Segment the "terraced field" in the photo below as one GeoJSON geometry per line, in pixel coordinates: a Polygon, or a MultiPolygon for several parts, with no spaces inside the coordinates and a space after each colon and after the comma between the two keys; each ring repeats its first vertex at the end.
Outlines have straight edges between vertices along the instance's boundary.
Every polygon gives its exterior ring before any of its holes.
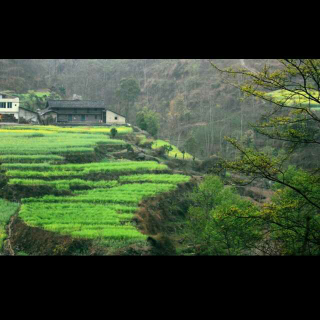
{"type": "MultiPolygon", "coordinates": [[[[300,94],[287,91],[283,90],[277,90],[266,94],[266,97],[271,98],[275,101],[279,103],[282,103],[288,106],[299,105],[299,106],[314,108],[316,111],[320,107],[319,103],[308,98],[305,93],[301,92],[300,94]]],[[[319,99],[319,92],[315,90],[310,89],[310,94],[316,98],[319,99]]]]}
{"type": "MultiPolygon", "coordinates": [[[[146,241],[147,235],[142,234],[131,221],[141,200],[166,192],[174,190],[178,184],[188,182],[190,177],[185,175],[171,174],[168,166],[152,161],[115,161],[80,163],[68,163],[64,155],[77,152],[81,155],[87,152],[94,153],[97,146],[101,145],[125,147],[125,141],[118,139],[110,139],[106,128],[62,128],[45,126],[36,128],[32,126],[0,129],[0,161],[8,179],[6,188],[14,191],[15,195],[22,204],[18,215],[28,226],[37,227],[64,235],[70,235],[75,238],[96,239],[109,246],[117,242],[117,247],[146,241]],[[35,195],[31,197],[18,198],[22,188],[26,188],[31,191],[45,189],[49,194],[35,195]]],[[[127,128],[117,128],[119,132],[127,132],[127,128]]]]}

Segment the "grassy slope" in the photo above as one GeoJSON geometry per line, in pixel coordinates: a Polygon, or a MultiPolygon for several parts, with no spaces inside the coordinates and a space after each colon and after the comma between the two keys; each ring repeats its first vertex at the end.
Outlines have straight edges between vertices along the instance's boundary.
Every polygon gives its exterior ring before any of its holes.
{"type": "MultiPolygon", "coordinates": [[[[166,145],[170,146],[171,145],[173,149],[173,150],[168,153],[169,157],[174,158],[176,154],[178,159],[183,159],[183,155],[181,151],[175,146],[170,144],[170,143],[163,140],[155,140],[153,144],[152,145],[152,149],[156,149],[166,145]]],[[[184,156],[184,159],[192,159],[193,157],[193,156],[186,152],[184,156]]]]}

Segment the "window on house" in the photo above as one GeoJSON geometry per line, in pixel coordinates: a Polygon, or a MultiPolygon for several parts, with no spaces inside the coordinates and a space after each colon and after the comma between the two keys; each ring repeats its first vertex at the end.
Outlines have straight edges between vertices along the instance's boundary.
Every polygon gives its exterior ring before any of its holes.
{"type": "Polygon", "coordinates": [[[68,115],[68,121],[72,121],[72,115],[68,115]]]}
{"type": "Polygon", "coordinates": [[[0,102],[0,108],[6,108],[6,102],[0,102]]]}
{"type": "Polygon", "coordinates": [[[85,121],[85,115],[81,115],[81,121],[85,121]]]}
{"type": "Polygon", "coordinates": [[[115,117],[115,120],[118,120],[118,117],[115,117]]]}
{"type": "Polygon", "coordinates": [[[12,102],[8,102],[7,104],[7,108],[12,108],[12,102]]]}

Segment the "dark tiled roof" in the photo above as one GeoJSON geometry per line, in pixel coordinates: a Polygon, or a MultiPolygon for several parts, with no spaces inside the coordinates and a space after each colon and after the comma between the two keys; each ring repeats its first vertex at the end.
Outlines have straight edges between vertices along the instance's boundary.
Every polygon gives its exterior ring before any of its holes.
{"type": "Polygon", "coordinates": [[[48,108],[42,110],[38,113],[41,115],[42,115],[52,112],[57,114],[58,112],[55,111],[48,108]]]}
{"type": "Polygon", "coordinates": [[[27,109],[23,107],[19,107],[19,108],[27,111],[35,114],[39,114],[37,112],[27,109]]]}
{"type": "Polygon", "coordinates": [[[94,101],[76,100],[48,100],[46,106],[49,108],[101,108],[105,109],[106,107],[103,101],[94,101]]]}

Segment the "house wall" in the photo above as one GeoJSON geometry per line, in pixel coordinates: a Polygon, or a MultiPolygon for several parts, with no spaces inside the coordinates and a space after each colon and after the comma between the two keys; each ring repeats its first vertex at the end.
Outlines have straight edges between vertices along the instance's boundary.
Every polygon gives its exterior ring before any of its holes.
{"type": "Polygon", "coordinates": [[[38,119],[37,114],[34,113],[27,110],[25,110],[21,108],[19,110],[19,118],[22,117],[26,120],[28,121],[30,120],[38,122],[38,119]]]}
{"type": "Polygon", "coordinates": [[[119,115],[111,111],[107,110],[106,115],[106,120],[107,124],[125,124],[126,122],[126,121],[125,117],[119,115]]]}
{"type": "Polygon", "coordinates": [[[71,122],[78,123],[76,122],[83,123],[99,123],[101,119],[102,121],[102,116],[99,114],[95,115],[91,114],[86,114],[85,116],[85,120],[83,121],[80,114],[72,114],[72,121],[67,120],[69,119],[67,114],[59,114],[58,117],[58,122],[60,121],[71,122]]]}
{"type": "Polygon", "coordinates": [[[42,116],[42,118],[46,120],[49,118],[52,118],[56,123],[57,119],[57,114],[54,112],[49,112],[42,116]]]}
{"type": "Polygon", "coordinates": [[[0,114],[13,114],[16,119],[19,119],[19,98],[9,99],[11,98],[1,98],[0,101],[0,103],[6,103],[6,108],[4,108],[0,107],[0,114]],[[8,104],[8,102],[11,102],[12,104],[12,108],[7,108],[8,104]]]}

